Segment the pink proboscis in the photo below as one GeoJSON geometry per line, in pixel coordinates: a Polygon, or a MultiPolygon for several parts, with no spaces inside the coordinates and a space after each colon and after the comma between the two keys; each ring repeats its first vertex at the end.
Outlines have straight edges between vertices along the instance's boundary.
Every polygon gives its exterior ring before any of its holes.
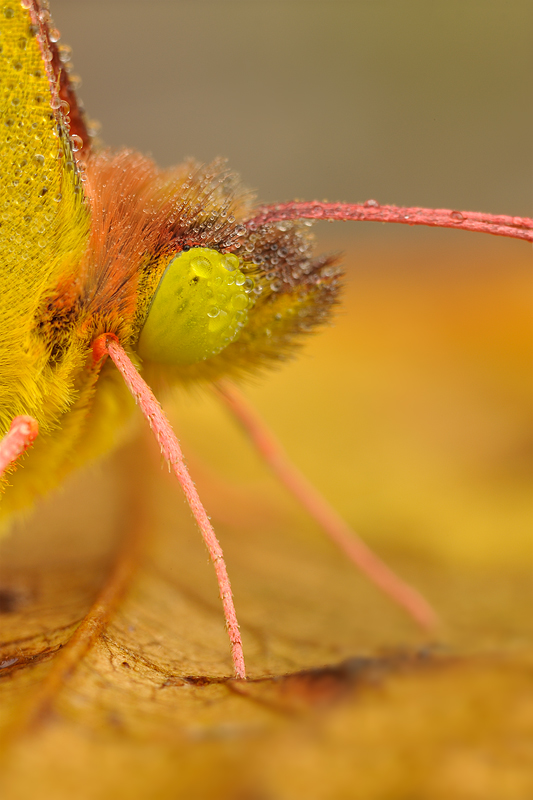
{"type": "Polygon", "coordinates": [[[242,643],[229,579],[222,550],[184,461],[178,440],[158,401],[135,367],[132,361],[113,335],[104,334],[94,341],[93,350],[97,355],[105,350],[116,366],[147,420],[160,446],[161,452],[178,479],[204,540],[215,569],[230,643],[235,675],[238,679],[246,677],[242,643]]]}

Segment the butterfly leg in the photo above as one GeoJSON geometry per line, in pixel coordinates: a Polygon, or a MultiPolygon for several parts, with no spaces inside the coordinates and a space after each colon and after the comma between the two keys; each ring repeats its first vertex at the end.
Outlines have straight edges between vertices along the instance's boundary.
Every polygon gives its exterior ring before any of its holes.
{"type": "Polygon", "coordinates": [[[424,629],[434,629],[438,620],[435,612],[419,592],[399,578],[356,534],[317,490],[291,462],[278,441],[262,419],[235,387],[225,382],[219,382],[214,387],[215,393],[242,426],[256,448],[278,478],[318,523],[330,538],[365,575],[397,604],[404,608],[411,617],[424,629]]]}
{"type": "Polygon", "coordinates": [[[33,417],[22,415],[14,418],[11,423],[10,429],[6,435],[0,440],[0,476],[2,476],[6,470],[26,449],[32,445],[38,434],[38,423],[33,417]]]}
{"type": "Polygon", "coordinates": [[[222,550],[184,461],[179,443],[159,403],[148,386],[137,371],[132,361],[113,335],[103,334],[93,343],[93,353],[96,358],[107,353],[111,358],[124,379],[127,386],[139,405],[153,432],[160,446],[163,456],[176,475],[200,530],[214,566],[223,607],[236,678],[245,678],[245,665],[241,638],[229,579],[222,550]]]}

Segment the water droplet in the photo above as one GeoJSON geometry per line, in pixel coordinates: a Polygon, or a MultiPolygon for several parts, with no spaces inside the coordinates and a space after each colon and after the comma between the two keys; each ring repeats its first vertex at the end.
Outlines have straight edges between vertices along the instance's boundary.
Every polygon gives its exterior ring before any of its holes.
{"type": "Polygon", "coordinates": [[[228,254],[222,261],[222,265],[229,271],[233,271],[239,267],[239,261],[238,257],[232,254],[228,254]]]}
{"type": "Polygon", "coordinates": [[[210,277],[211,273],[211,265],[210,261],[206,258],[202,256],[197,256],[191,259],[190,264],[192,271],[198,276],[204,278],[210,277]]]}
{"type": "Polygon", "coordinates": [[[211,317],[208,327],[210,332],[216,332],[221,330],[229,324],[230,320],[229,316],[227,312],[223,310],[219,310],[219,312],[215,318],[211,317]]]}
{"type": "Polygon", "coordinates": [[[271,291],[276,292],[280,290],[282,285],[280,281],[273,281],[270,283],[270,287],[271,291]]]}
{"type": "Polygon", "coordinates": [[[220,313],[220,309],[218,307],[214,306],[208,310],[207,315],[212,319],[216,318],[220,313]]]}
{"type": "Polygon", "coordinates": [[[83,148],[83,140],[81,136],[74,134],[70,136],[72,147],[73,152],[77,152],[83,148]]]}
{"type": "Polygon", "coordinates": [[[369,199],[364,203],[364,207],[377,208],[379,208],[379,203],[374,199],[369,199]]]}
{"type": "Polygon", "coordinates": [[[235,311],[243,311],[248,308],[249,302],[248,296],[244,293],[239,293],[234,295],[232,299],[231,305],[235,311]]]}
{"type": "Polygon", "coordinates": [[[45,159],[43,155],[41,154],[36,154],[35,157],[34,156],[36,162],[41,165],[44,164],[45,159]]]}
{"type": "Polygon", "coordinates": [[[4,10],[4,15],[6,19],[11,19],[13,18],[15,14],[14,10],[10,7],[5,7],[4,10]]]}
{"type": "Polygon", "coordinates": [[[464,216],[461,212],[457,211],[452,211],[450,215],[451,218],[455,221],[460,222],[464,220],[464,216]]]}
{"type": "Polygon", "coordinates": [[[238,286],[242,286],[244,285],[246,280],[245,276],[242,273],[238,275],[235,280],[235,284],[238,286]]]}
{"type": "Polygon", "coordinates": [[[60,39],[60,33],[58,29],[56,28],[51,28],[48,33],[50,41],[54,43],[57,43],[60,39]]]}
{"type": "Polygon", "coordinates": [[[59,51],[59,56],[60,60],[63,64],[67,64],[71,60],[72,54],[72,50],[70,46],[66,45],[60,45],[58,49],[59,51]]]}

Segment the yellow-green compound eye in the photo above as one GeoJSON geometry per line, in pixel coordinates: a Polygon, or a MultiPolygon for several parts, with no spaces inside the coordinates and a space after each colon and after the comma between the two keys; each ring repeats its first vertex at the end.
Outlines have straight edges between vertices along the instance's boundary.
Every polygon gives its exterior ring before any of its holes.
{"type": "Polygon", "coordinates": [[[137,350],[141,358],[160,363],[179,365],[188,365],[203,361],[217,354],[237,338],[248,317],[248,310],[253,304],[251,293],[254,284],[251,278],[245,276],[239,268],[241,263],[238,257],[232,254],[224,254],[205,248],[194,248],[181,253],[170,262],[159,283],[139,338],[137,350]]]}

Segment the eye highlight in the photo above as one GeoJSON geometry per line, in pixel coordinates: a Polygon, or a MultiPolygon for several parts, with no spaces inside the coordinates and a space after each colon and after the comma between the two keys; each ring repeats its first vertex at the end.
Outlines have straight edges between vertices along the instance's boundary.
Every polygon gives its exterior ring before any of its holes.
{"type": "Polygon", "coordinates": [[[198,363],[218,354],[228,345],[236,340],[248,319],[248,312],[253,304],[253,279],[241,272],[242,262],[235,254],[224,254],[208,248],[193,248],[179,254],[170,261],[158,285],[138,340],[137,351],[141,358],[154,362],[178,366],[198,363]]]}

